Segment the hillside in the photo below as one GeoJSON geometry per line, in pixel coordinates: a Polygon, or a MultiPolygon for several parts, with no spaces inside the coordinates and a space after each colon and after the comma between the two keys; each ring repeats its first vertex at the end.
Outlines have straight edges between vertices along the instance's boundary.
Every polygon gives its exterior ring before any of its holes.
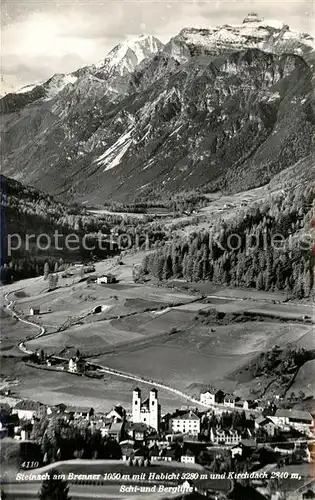
{"type": "Polygon", "coordinates": [[[264,198],[245,207],[241,212],[226,220],[222,219],[211,224],[207,230],[200,229],[186,237],[174,238],[171,245],[165,246],[144,259],[142,270],[144,275],[149,274],[161,281],[176,278],[183,278],[187,281],[211,281],[216,284],[254,288],[267,291],[285,291],[288,298],[314,297],[315,284],[314,277],[314,255],[311,235],[314,204],[314,163],[311,155],[275,177],[269,184],[264,198]]]}
{"type": "Polygon", "coordinates": [[[65,201],[77,201],[101,204],[111,200],[132,202],[136,199],[158,199],[168,193],[191,189],[239,191],[266,183],[277,173],[313,152],[315,125],[314,102],[314,81],[311,63],[313,51],[313,41],[309,35],[296,33],[281,23],[263,21],[251,14],[241,25],[220,27],[208,30],[185,29],[164,46],[156,38],[143,36],[119,45],[99,64],[81,69],[69,75],[56,75],[46,83],[6,96],[0,101],[2,112],[2,152],[4,173],[52,194],[65,201]]]}
{"type": "Polygon", "coordinates": [[[66,227],[70,228],[74,226],[75,216],[83,213],[82,210],[74,206],[65,205],[57,201],[51,196],[40,191],[33,187],[24,185],[19,182],[2,175],[0,177],[1,189],[2,223],[7,233],[11,234],[16,233],[22,235],[26,233],[30,234],[34,231],[39,234],[48,230],[50,232],[53,227],[66,227]]]}
{"type": "Polygon", "coordinates": [[[140,219],[135,217],[107,212],[107,213],[95,215],[76,205],[67,205],[57,201],[53,197],[1,174],[1,282],[6,283],[14,280],[37,276],[43,274],[44,265],[48,260],[51,272],[55,269],[62,270],[65,263],[96,260],[120,253],[121,248],[126,248],[127,242],[119,239],[119,235],[127,236],[129,246],[142,245],[146,234],[152,243],[166,239],[166,234],[159,223],[150,224],[152,217],[140,219]]]}
{"type": "Polygon", "coordinates": [[[5,283],[19,279],[36,276],[42,274],[45,261],[49,260],[52,271],[57,262],[74,260],[82,255],[81,250],[71,252],[63,245],[68,234],[78,234],[77,220],[82,216],[82,211],[73,206],[68,206],[56,201],[50,196],[29,186],[25,186],[10,178],[0,175],[1,189],[1,282],[5,283]],[[58,240],[54,239],[55,231],[62,235],[58,240]]]}

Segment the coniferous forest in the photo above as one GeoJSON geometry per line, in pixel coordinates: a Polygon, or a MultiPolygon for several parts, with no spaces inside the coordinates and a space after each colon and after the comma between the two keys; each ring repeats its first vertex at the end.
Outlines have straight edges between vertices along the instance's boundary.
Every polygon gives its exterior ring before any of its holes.
{"type": "Polygon", "coordinates": [[[258,290],[273,291],[286,291],[289,297],[304,298],[314,294],[314,264],[315,256],[312,247],[311,235],[314,189],[312,185],[307,186],[303,184],[294,190],[281,191],[272,197],[245,210],[233,219],[213,225],[209,230],[200,230],[192,234],[187,238],[174,238],[170,245],[165,245],[157,251],[145,257],[142,268],[143,274],[150,274],[159,280],[182,278],[188,281],[209,280],[216,284],[254,288],[258,290]]]}

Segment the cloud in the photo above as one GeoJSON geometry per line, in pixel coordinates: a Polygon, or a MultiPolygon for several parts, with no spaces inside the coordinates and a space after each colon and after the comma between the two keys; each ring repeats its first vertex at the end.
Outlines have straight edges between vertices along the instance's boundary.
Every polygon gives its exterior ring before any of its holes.
{"type": "Polygon", "coordinates": [[[293,0],[286,2],[281,2],[254,0],[216,0],[183,2],[178,0],[160,0],[152,2],[151,0],[90,0],[86,2],[79,0],[60,0],[55,2],[22,0],[2,0],[2,75],[8,90],[12,90],[12,86],[21,86],[40,79],[47,79],[55,73],[72,71],[81,66],[98,62],[118,43],[129,36],[142,33],[153,34],[165,42],[186,26],[205,27],[221,24],[240,22],[249,11],[256,11],[266,18],[280,19],[296,29],[308,32],[312,31],[312,3],[307,0],[293,0]]]}

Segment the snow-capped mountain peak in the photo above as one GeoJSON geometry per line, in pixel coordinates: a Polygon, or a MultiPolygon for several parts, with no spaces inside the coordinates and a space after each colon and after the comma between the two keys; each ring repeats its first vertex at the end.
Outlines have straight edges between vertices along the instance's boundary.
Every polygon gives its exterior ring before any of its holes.
{"type": "Polygon", "coordinates": [[[310,35],[291,30],[288,25],[276,20],[266,20],[252,12],[247,15],[241,24],[231,25],[227,24],[220,26],[202,29],[189,28],[185,28],[165,46],[165,50],[181,63],[185,62],[192,56],[200,54],[217,54],[228,51],[235,50],[241,50],[249,48],[257,48],[264,51],[278,54],[287,52],[301,55],[305,55],[315,49],[315,44],[314,40],[310,35]]]}
{"type": "Polygon", "coordinates": [[[161,51],[164,45],[156,37],[149,35],[141,35],[137,37],[125,40],[111,50],[104,60],[97,64],[97,68],[105,68],[110,71],[114,71],[124,75],[134,70],[137,65],[141,63],[145,59],[161,51]]]}
{"type": "Polygon", "coordinates": [[[29,84],[31,85],[26,85],[14,92],[17,94],[21,94],[29,92],[33,90],[36,86],[41,85],[42,85],[43,82],[37,82],[39,83],[29,84]]]}

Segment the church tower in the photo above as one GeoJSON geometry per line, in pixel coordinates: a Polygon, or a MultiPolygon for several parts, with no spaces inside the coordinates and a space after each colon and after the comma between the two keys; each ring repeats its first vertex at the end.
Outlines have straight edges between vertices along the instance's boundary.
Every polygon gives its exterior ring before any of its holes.
{"type": "Polygon", "coordinates": [[[151,389],[149,396],[149,402],[150,422],[150,426],[153,428],[157,431],[159,431],[159,421],[160,417],[159,413],[160,413],[159,409],[158,396],[158,391],[155,389],[151,389]]]}
{"type": "Polygon", "coordinates": [[[137,423],[141,422],[141,391],[139,388],[135,388],[133,392],[132,403],[132,419],[133,423],[137,423]]]}

